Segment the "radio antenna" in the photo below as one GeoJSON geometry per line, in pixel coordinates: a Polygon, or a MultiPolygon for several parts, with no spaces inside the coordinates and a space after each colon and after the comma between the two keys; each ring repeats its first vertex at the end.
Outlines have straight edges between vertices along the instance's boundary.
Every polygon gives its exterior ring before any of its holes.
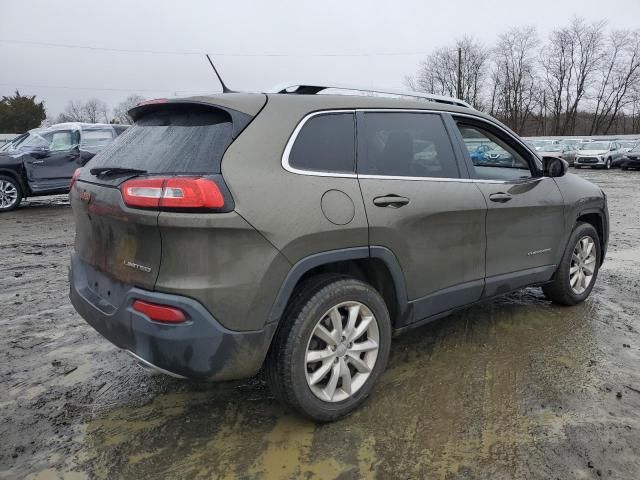
{"type": "Polygon", "coordinates": [[[213,70],[217,77],[222,87],[223,93],[237,93],[227,87],[223,81],[214,64],[212,60],[209,55],[210,54],[206,54],[206,57],[213,70]]]}

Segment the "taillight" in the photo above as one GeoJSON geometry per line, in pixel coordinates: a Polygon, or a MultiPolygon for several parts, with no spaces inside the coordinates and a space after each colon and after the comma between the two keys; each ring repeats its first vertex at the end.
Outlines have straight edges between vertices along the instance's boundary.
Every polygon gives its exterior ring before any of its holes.
{"type": "Polygon", "coordinates": [[[81,171],[81,168],[77,168],[74,172],[70,181],[69,188],[71,190],[77,179],[80,175],[81,171]]]}
{"type": "Polygon", "coordinates": [[[186,321],[186,317],[183,311],[177,308],[148,302],[140,300],[135,300],[132,306],[134,310],[145,315],[154,321],[164,323],[182,323],[186,321]]]}
{"type": "Polygon", "coordinates": [[[198,210],[208,210],[219,209],[225,206],[224,196],[220,188],[215,181],[201,177],[152,177],[128,180],[122,184],[120,188],[125,204],[129,207],[198,210]]]}

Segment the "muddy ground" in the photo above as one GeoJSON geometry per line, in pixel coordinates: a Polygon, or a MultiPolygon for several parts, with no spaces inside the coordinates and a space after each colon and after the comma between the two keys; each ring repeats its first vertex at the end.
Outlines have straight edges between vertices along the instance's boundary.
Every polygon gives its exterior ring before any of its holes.
{"type": "Polygon", "coordinates": [[[640,172],[580,171],[583,175],[602,186],[609,196],[612,226],[610,251],[592,296],[583,304],[569,309],[551,305],[535,287],[471,308],[395,339],[389,367],[367,404],[346,420],[323,426],[296,417],[278,404],[260,380],[221,384],[197,383],[150,376],[83,322],[67,301],[67,265],[74,233],[70,209],[64,196],[40,199],[0,218],[0,478],[221,478],[306,478],[499,479],[640,478],[640,172]]]}

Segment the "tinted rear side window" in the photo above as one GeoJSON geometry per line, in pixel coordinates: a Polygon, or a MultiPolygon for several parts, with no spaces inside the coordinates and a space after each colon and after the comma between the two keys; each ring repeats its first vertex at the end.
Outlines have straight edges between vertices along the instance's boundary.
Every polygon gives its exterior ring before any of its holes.
{"type": "Polygon", "coordinates": [[[191,173],[214,174],[220,173],[222,156],[232,140],[232,122],[230,116],[222,110],[178,107],[174,108],[169,107],[141,117],[112,143],[92,159],[89,163],[90,168],[101,167],[118,167],[142,169],[152,173],[191,173]]]}
{"type": "Polygon", "coordinates": [[[311,118],[306,122],[296,138],[289,155],[289,165],[295,169],[344,173],[352,173],[355,169],[355,135],[354,116],[351,112],[319,115],[311,118]]]}
{"type": "Polygon", "coordinates": [[[421,113],[393,113],[365,113],[364,118],[363,138],[365,155],[358,163],[358,171],[362,174],[393,176],[418,177],[459,178],[459,172],[453,149],[441,117],[437,114],[421,113]]]}

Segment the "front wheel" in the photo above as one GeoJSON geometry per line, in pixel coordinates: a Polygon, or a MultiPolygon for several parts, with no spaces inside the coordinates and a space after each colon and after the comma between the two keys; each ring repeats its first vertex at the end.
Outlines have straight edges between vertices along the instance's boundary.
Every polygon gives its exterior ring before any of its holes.
{"type": "Polygon", "coordinates": [[[605,163],[605,168],[607,169],[611,169],[612,165],[612,161],[611,158],[608,158],[605,163]]]}
{"type": "Polygon", "coordinates": [[[267,359],[266,374],[269,384],[276,398],[316,421],[332,421],[344,416],[360,406],[370,393],[376,381],[384,370],[389,356],[391,337],[391,324],[386,306],[379,293],[368,284],[353,278],[334,275],[325,275],[309,279],[298,288],[287,308],[267,359]]]}
{"type": "Polygon", "coordinates": [[[591,224],[579,223],[574,230],[570,238],[569,243],[552,282],[542,287],[546,297],[555,303],[571,306],[584,301],[589,295],[595,283],[601,262],[601,250],[599,236],[596,230],[591,224]]]}
{"type": "Polygon", "coordinates": [[[23,194],[19,182],[13,178],[8,176],[0,175],[0,212],[7,212],[16,209],[20,204],[23,194]]]}

